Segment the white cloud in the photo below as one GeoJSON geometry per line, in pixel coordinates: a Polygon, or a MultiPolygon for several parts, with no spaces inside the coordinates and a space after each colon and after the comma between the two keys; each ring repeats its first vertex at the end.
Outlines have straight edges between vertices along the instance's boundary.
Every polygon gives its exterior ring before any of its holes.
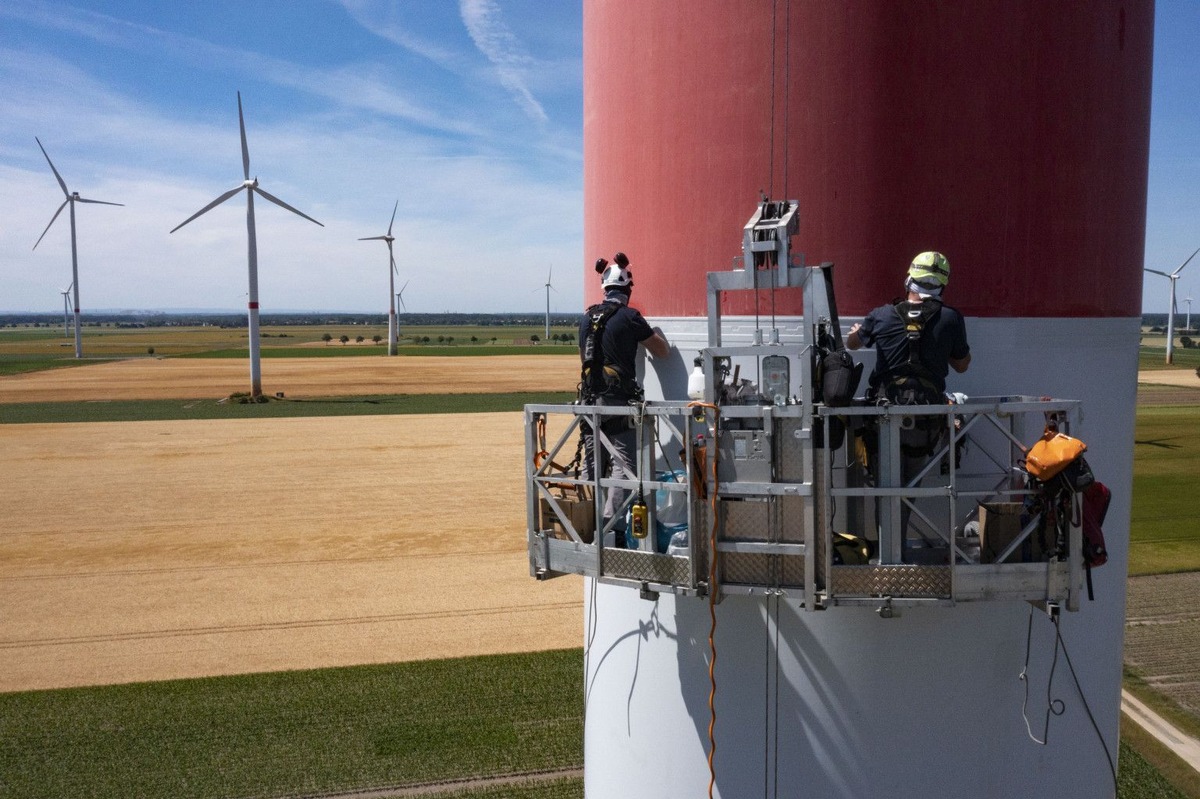
{"type": "Polygon", "coordinates": [[[460,0],[460,14],[469,33],[478,48],[493,65],[500,83],[511,92],[518,104],[528,116],[538,122],[546,122],[549,117],[528,88],[525,73],[533,61],[525,52],[520,42],[503,20],[501,9],[494,0],[460,0]]]}

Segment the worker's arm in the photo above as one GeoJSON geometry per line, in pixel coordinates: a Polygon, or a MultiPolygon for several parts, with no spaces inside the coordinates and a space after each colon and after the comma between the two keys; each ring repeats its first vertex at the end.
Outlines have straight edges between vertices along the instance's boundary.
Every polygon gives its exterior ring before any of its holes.
{"type": "Polygon", "coordinates": [[[668,355],[671,347],[660,330],[656,328],[653,334],[640,342],[653,357],[658,358],[662,358],[668,355]]]}
{"type": "Polygon", "coordinates": [[[971,356],[969,352],[967,355],[962,358],[950,358],[948,361],[950,366],[958,373],[964,373],[968,368],[971,361],[971,356]]]}

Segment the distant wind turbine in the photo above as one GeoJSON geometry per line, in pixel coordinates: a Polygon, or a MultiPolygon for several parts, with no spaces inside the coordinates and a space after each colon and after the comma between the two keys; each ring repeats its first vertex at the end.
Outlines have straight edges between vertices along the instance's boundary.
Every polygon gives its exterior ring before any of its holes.
{"type": "Polygon", "coordinates": [[[63,298],[64,306],[64,337],[69,337],[69,296],[73,286],[69,286],[60,292],[63,298]]]}
{"type": "Polygon", "coordinates": [[[78,271],[75,202],[121,206],[123,204],[82,198],[78,192],[70,192],[38,138],[34,137],[37,142],[65,196],[64,202],[59,207],[33,248],[35,250],[63,209],[69,204],[71,209],[69,214],[70,222],[72,263],[72,286],[74,290],[74,318],[75,358],[82,358],[82,345],[78,271]]]}
{"type": "Polygon", "coordinates": [[[256,193],[271,202],[311,222],[323,227],[321,223],[296,209],[260,188],[258,178],[250,179],[250,164],[241,98],[239,91],[237,95],[244,181],[241,185],[224,193],[169,232],[173,233],[200,216],[241,192],[245,190],[247,203],[248,269],[249,288],[248,297],[248,319],[251,386],[251,397],[256,399],[261,396],[260,338],[256,230],[254,211],[254,197],[256,193]]]}
{"type": "Polygon", "coordinates": [[[1174,320],[1177,312],[1176,297],[1176,283],[1184,267],[1200,252],[1198,247],[1177,269],[1170,273],[1148,268],[1143,268],[1148,272],[1160,275],[1168,278],[1170,285],[1169,295],[1170,299],[1167,328],[1166,353],[1165,361],[1168,365],[1173,363],[1174,338],[1174,320]]]}
{"type": "Polygon", "coordinates": [[[551,282],[552,272],[552,264],[548,272],[547,282],[545,283],[546,295],[545,339],[548,343],[550,339],[550,292],[554,290],[551,282]]]}
{"type": "Polygon", "coordinates": [[[1193,300],[1189,295],[1184,301],[1188,307],[1186,320],[1186,327],[1189,332],[1192,330],[1191,323],[1191,307],[1193,300]]]}
{"type": "Polygon", "coordinates": [[[398,272],[393,251],[393,242],[392,229],[398,205],[397,199],[386,235],[359,238],[359,240],[384,240],[388,249],[390,266],[389,275],[388,355],[393,356],[397,355],[398,329],[396,314],[396,305],[392,298],[395,293],[395,277],[398,272]]]}
{"type": "Polygon", "coordinates": [[[406,306],[403,302],[402,296],[410,281],[406,281],[404,285],[396,295],[397,300],[401,307],[407,312],[406,306]]]}

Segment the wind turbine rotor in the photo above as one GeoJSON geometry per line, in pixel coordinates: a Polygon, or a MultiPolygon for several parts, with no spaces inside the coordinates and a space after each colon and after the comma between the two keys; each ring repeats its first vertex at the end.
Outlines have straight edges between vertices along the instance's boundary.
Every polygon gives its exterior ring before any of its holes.
{"type": "Polygon", "coordinates": [[[241,149],[243,166],[244,178],[247,182],[250,180],[250,164],[247,140],[240,91],[237,92],[241,149]]]}
{"type": "Polygon", "coordinates": [[[101,201],[83,198],[76,194],[73,199],[78,202],[96,204],[101,204],[124,207],[124,204],[105,201],[101,201]]]}
{"type": "Polygon", "coordinates": [[[1200,253],[1200,248],[1197,248],[1175,271],[1168,276],[1173,278],[1179,275],[1179,274],[1198,253],[1200,253]]]}
{"type": "Polygon", "coordinates": [[[173,233],[205,213],[234,196],[243,190],[244,186],[239,186],[224,193],[171,230],[170,233],[173,233]]]}
{"type": "Polygon", "coordinates": [[[35,250],[60,214],[70,201],[69,196],[59,207],[43,232],[33,247],[33,250],[35,250]]]}
{"type": "Polygon", "coordinates": [[[405,290],[410,281],[406,281],[404,285],[397,294],[397,298],[400,302],[403,309],[407,311],[406,305],[404,303],[402,298],[405,290]]]}
{"type": "Polygon", "coordinates": [[[320,226],[324,227],[324,225],[318,221],[291,206],[255,185],[251,190],[273,203],[302,217],[320,226]]]}
{"type": "Polygon", "coordinates": [[[390,237],[392,234],[392,230],[397,210],[398,210],[398,199],[394,206],[393,213],[388,227],[387,234],[390,237]]]}
{"type": "Polygon", "coordinates": [[[71,195],[63,179],[53,164],[44,147],[35,135],[35,140],[38,144],[61,188],[65,196],[69,199],[71,195]]]}

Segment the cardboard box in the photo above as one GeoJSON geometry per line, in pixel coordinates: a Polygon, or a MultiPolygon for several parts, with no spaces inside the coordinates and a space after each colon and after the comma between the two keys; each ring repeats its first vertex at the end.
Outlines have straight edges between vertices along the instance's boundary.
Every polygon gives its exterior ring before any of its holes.
{"type": "MultiPolygon", "coordinates": [[[[592,543],[596,529],[593,493],[590,487],[586,486],[577,491],[569,489],[552,489],[555,499],[564,515],[575,529],[584,543],[592,543]]],[[[571,540],[559,517],[546,500],[542,499],[539,503],[539,529],[544,530],[557,539],[571,540]]]]}
{"type": "MultiPolygon", "coordinates": [[[[980,563],[994,563],[999,555],[1020,535],[1022,529],[1021,518],[1024,508],[1023,503],[1010,502],[980,503],[979,514],[980,544],[980,563]]],[[[1042,559],[1043,554],[1038,543],[1035,530],[1004,563],[1029,562],[1042,559]]]]}

